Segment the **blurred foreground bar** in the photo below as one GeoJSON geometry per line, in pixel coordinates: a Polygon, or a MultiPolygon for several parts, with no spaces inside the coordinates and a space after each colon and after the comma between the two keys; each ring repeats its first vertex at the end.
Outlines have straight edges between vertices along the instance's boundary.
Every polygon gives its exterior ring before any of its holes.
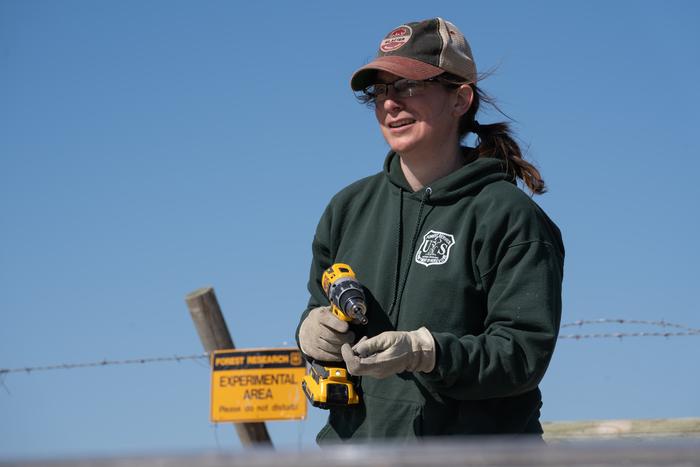
{"type": "Polygon", "coordinates": [[[0,466],[77,466],[120,467],[208,467],[241,466],[264,467],[297,466],[302,467],[369,467],[430,466],[434,467],[471,466],[552,466],[700,466],[700,438],[660,438],[645,440],[623,440],[559,442],[547,445],[541,441],[511,438],[472,438],[465,439],[416,440],[407,445],[386,444],[366,445],[342,445],[304,451],[275,451],[261,448],[226,454],[174,455],[129,458],[45,460],[33,462],[0,462],[0,466]]]}
{"type": "Polygon", "coordinates": [[[642,439],[664,437],[700,437],[700,418],[676,418],[672,419],[609,420],[564,422],[543,422],[544,435],[545,439],[551,442],[582,439],[638,438],[642,439]]]}

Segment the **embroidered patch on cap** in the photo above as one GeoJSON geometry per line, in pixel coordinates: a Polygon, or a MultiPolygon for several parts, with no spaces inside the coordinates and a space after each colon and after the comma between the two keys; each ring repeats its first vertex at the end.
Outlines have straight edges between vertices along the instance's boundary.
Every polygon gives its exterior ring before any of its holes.
{"type": "Polygon", "coordinates": [[[412,35],[412,30],[409,26],[403,25],[391,31],[381,43],[379,49],[383,52],[391,52],[397,50],[408,42],[412,35]]]}
{"type": "Polygon", "coordinates": [[[416,262],[427,267],[434,265],[440,265],[446,263],[449,258],[449,253],[451,248],[454,244],[455,240],[453,235],[437,231],[431,230],[423,236],[423,241],[418,250],[415,257],[416,262]]]}

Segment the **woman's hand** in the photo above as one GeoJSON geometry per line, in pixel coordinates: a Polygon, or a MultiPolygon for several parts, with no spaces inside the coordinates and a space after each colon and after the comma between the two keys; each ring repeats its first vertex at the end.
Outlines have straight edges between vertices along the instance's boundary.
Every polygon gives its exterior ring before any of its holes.
{"type": "Polygon", "coordinates": [[[430,372],[435,367],[435,342],[433,336],[424,326],[415,331],[387,331],[369,339],[364,336],[353,348],[348,344],[344,344],[341,349],[343,359],[350,374],[358,376],[371,376],[377,378],[383,378],[406,371],[430,372]]]}
{"type": "Polygon", "coordinates": [[[330,311],[330,307],[324,306],[315,308],[311,310],[306,318],[302,323],[299,330],[299,342],[301,350],[304,354],[318,361],[342,361],[341,346],[347,344],[354,342],[355,336],[353,332],[348,332],[349,327],[348,323],[337,318],[330,311]]]}

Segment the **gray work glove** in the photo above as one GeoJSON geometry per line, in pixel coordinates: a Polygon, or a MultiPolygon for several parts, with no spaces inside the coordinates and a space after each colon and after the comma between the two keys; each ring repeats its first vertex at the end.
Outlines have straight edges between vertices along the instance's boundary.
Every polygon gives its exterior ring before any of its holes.
{"type": "Polygon", "coordinates": [[[436,356],[434,337],[424,326],[419,329],[414,331],[387,331],[369,339],[363,338],[353,348],[348,344],[344,344],[341,349],[343,358],[350,374],[357,376],[371,376],[377,378],[383,378],[406,371],[413,372],[430,372],[434,368],[436,356]]]}
{"type": "Polygon", "coordinates": [[[329,306],[313,308],[302,323],[299,330],[299,342],[301,351],[315,360],[320,361],[342,361],[341,348],[342,344],[349,344],[353,342],[355,338],[354,333],[350,331],[348,322],[342,321],[332,314],[329,306]]]}

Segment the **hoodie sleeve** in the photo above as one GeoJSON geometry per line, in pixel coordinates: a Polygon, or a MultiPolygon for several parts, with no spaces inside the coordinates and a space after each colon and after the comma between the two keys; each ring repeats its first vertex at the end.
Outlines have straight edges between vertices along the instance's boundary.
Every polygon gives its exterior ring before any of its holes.
{"type": "Polygon", "coordinates": [[[306,309],[302,313],[295,334],[298,345],[299,341],[299,327],[310,311],[314,308],[321,306],[328,305],[328,300],[325,295],[321,286],[322,272],[332,265],[331,249],[330,245],[331,237],[331,209],[329,205],[324,212],[318,224],[312,244],[312,259],[310,268],[309,281],[307,286],[310,296],[306,309]]]}
{"type": "Polygon", "coordinates": [[[535,204],[528,199],[526,205],[508,210],[492,205],[477,242],[476,263],[486,301],[484,332],[478,335],[457,335],[445,332],[433,332],[437,347],[437,361],[432,373],[416,374],[432,390],[457,400],[472,400],[511,396],[524,393],[537,387],[543,376],[551,358],[558,334],[561,315],[561,290],[563,271],[564,249],[558,229],[535,204]]]}

